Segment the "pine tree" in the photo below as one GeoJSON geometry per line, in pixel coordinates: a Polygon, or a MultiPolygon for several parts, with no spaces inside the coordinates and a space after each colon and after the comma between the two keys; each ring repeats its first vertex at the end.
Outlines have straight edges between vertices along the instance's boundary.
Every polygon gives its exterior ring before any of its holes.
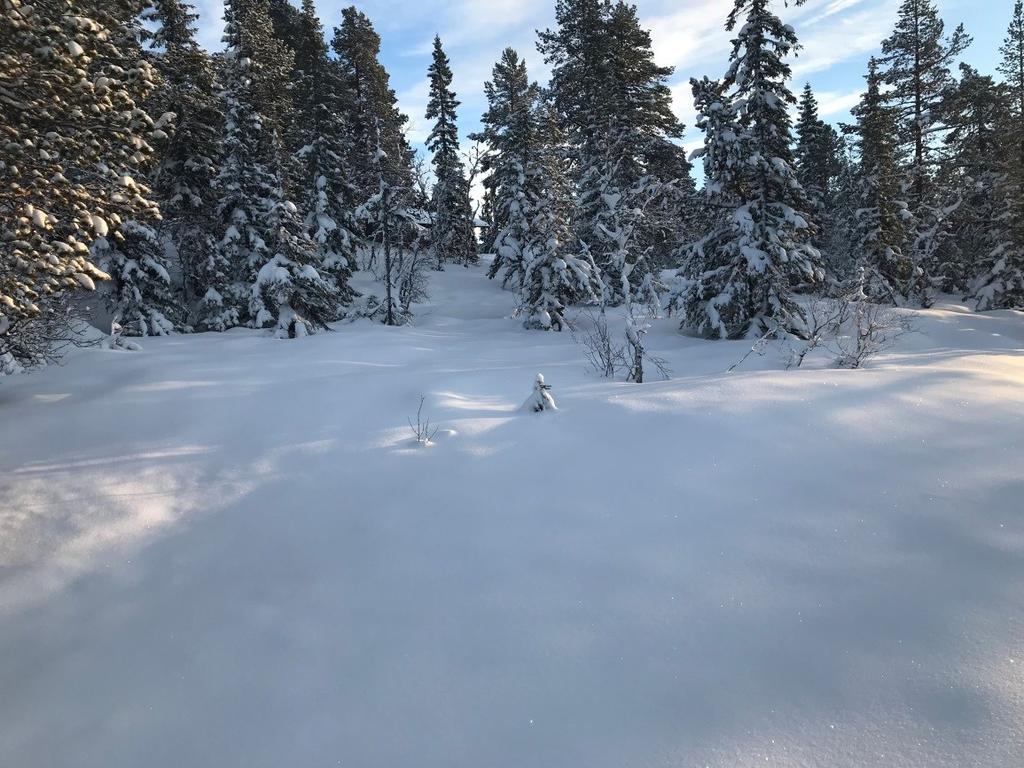
{"type": "Polygon", "coordinates": [[[345,87],[352,94],[351,115],[352,136],[348,161],[356,188],[358,200],[365,201],[379,192],[379,167],[376,162],[378,150],[385,152],[389,159],[384,171],[390,175],[386,180],[389,185],[410,186],[413,153],[405,137],[404,128],[408,118],[399,111],[388,73],[379,60],[380,39],[368,17],[353,7],[343,8],[341,25],[335,28],[331,46],[337,55],[345,87]]]}
{"type": "Polygon", "coordinates": [[[295,151],[292,178],[293,193],[304,211],[303,230],[317,252],[315,263],[332,282],[339,305],[348,305],[356,295],[349,283],[356,260],[357,227],[354,217],[357,200],[346,157],[352,137],[350,119],[351,95],[346,88],[340,66],[328,57],[323,32],[312,0],[304,0],[298,25],[293,94],[297,118],[293,123],[291,143],[295,151]]]}
{"type": "Polygon", "coordinates": [[[154,89],[157,75],[140,50],[137,20],[142,4],[131,0],[36,0],[32,4],[9,1],[0,4],[0,137],[0,209],[7,211],[0,221],[0,333],[16,334],[18,323],[45,311],[49,302],[108,277],[90,259],[90,245],[97,237],[116,236],[117,228],[129,218],[151,223],[159,215],[149,190],[142,183],[154,152],[150,142],[165,138],[161,123],[154,121],[142,106],[154,89]]]}
{"type": "MultiPolygon", "coordinates": [[[[844,147],[838,132],[819,117],[817,100],[810,85],[806,84],[798,102],[797,121],[795,126],[796,142],[794,152],[794,162],[797,178],[807,194],[811,213],[818,228],[811,241],[817,248],[822,249],[835,244],[833,240],[837,232],[841,233],[846,223],[841,218],[836,206],[837,194],[836,183],[843,170],[844,147]]],[[[836,274],[828,274],[829,279],[836,280],[836,274]]],[[[828,263],[833,264],[835,260],[831,257],[828,263]]]]}
{"type": "Polygon", "coordinates": [[[369,241],[373,256],[371,263],[376,264],[376,255],[379,250],[385,291],[384,303],[380,310],[382,322],[388,326],[402,325],[410,320],[410,304],[422,295],[421,276],[417,273],[422,267],[419,245],[419,225],[420,213],[414,204],[415,193],[410,183],[402,183],[405,176],[405,156],[391,157],[380,144],[374,154],[372,167],[377,179],[377,193],[373,195],[357,210],[356,215],[370,234],[369,241]]]}
{"type": "Polygon", "coordinates": [[[105,295],[108,308],[126,336],[160,336],[172,333],[180,326],[182,315],[181,306],[173,291],[169,273],[163,262],[163,245],[157,232],[152,226],[133,220],[126,220],[117,228],[117,238],[99,237],[91,248],[96,262],[111,278],[110,290],[105,295]]]}
{"type": "Polygon", "coordinates": [[[978,267],[1000,242],[1004,184],[1003,163],[999,131],[1005,121],[1008,105],[1004,89],[999,88],[991,77],[982,75],[968,64],[960,64],[961,77],[943,103],[944,119],[949,128],[944,138],[945,158],[938,171],[943,186],[958,190],[958,202],[950,217],[950,243],[945,259],[933,266],[933,277],[944,292],[963,292],[978,273],[978,267]]]}
{"type": "Polygon", "coordinates": [[[334,292],[332,300],[336,309],[338,299],[334,285],[321,276],[322,259],[286,192],[283,136],[289,123],[292,102],[287,87],[294,63],[294,52],[274,36],[266,0],[232,0],[225,6],[227,52],[224,96],[227,115],[222,167],[215,183],[219,196],[217,213],[226,229],[207,274],[212,279],[200,305],[200,318],[204,327],[218,331],[245,322],[258,329],[274,325],[278,336],[300,336],[323,326],[332,313],[323,309],[325,292],[334,292]]]}
{"type": "Polygon", "coordinates": [[[541,101],[536,112],[538,139],[536,160],[530,160],[527,176],[537,182],[534,195],[528,202],[529,236],[523,255],[523,275],[518,312],[525,315],[524,327],[532,329],[562,331],[567,324],[564,315],[567,305],[579,302],[597,302],[601,289],[599,274],[592,261],[572,251],[568,216],[570,205],[564,139],[553,104],[541,101]]]}
{"type": "Polygon", "coordinates": [[[163,146],[153,180],[154,192],[159,201],[163,220],[159,229],[161,240],[177,258],[182,271],[182,301],[186,308],[207,291],[201,277],[202,266],[213,260],[215,247],[213,211],[216,205],[213,183],[216,176],[223,121],[216,93],[214,66],[211,57],[197,45],[195,37],[197,15],[191,5],[181,0],[155,0],[153,18],[157,26],[152,45],[157,51],[155,64],[162,77],[162,85],[154,98],[160,110],[175,113],[174,130],[163,146]]]}
{"type": "Polygon", "coordinates": [[[307,231],[296,207],[287,200],[276,200],[266,220],[273,236],[271,255],[258,269],[250,292],[248,309],[253,327],[262,328],[272,327],[277,338],[291,338],[302,337],[326,326],[329,321],[336,319],[339,299],[337,285],[321,273],[322,261],[319,251],[307,231]]]}
{"type": "Polygon", "coordinates": [[[937,161],[935,157],[936,147],[934,139],[942,126],[940,121],[942,96],[952,84],[951,66],[959,55],[970,45],[971,40],[960,24],[948,39],[945,34],[945,24],[939,16],[932,0],[904,0],[900,7],[894,32],[882,44],[885,65],[884,80],[890,87],[888,95],[899,114],[899,135],[906,137],[904,151],[909,155],[906,173],[912,211],[918,216],[931,201],[933,192],[930,185],[930,177],[937,161]]]}
{"type": "Polygon", "coordinates": [[[904,0],[900,7],[894,32],[882,43],[885,83],[890,86],[887,96],[899,112],[898,136],[905,137],[898,148],[901,162],[905,162],[903,184],[907,190],[908,203],[915,222],[908,245],[908,251],[919,270],[909,290],[915,299],[927,306],[936,281],[934,274],[949,257],[951,239],[949,214],[957,204],[958,190],[944,187],[938,183],[937,175],[942,157],[939,136],[944,129],[941,106],[945,94],[953,84],[951,68],[956,59],[972,42],[960,24],[949,37],[932,0],[904,0]]]}
{"type": "Polygon", "coordinates": [[[797,176],[814,208],[817,218],[829,209],[834,181],[841,171],[841,144],[837,131],[819,118],[817,100],[808,82],[801,95],[798,107],[798,118],[795,129],[797,138],[794,155],[797,176]]]}
{"type": "Polygon", "coordinates": [[[1006,37],[1000,49],[1001,57],[998,69],[1005,79],[1006,108],[998,129],[998,155],[1003,158],[1001,179],[997,191],[1000,209],[997,215],[998,243],[980,264],[979,274],[971,289],[979,310],[1006,308],[1024,308],[1024,2],[1016,1],[1006,37]]]}
{"type": "Polygon", "coordinates": [[[448,58],[444,52],[440,38],[435,35],[432,64],[429,69],[430,95],[425,118],[436,121],[426,142],[433,155],[435,181],[431,203],[433,217],[432,240],[438,267],[447,262],[467,265],[477,260],[477,248],[468,185],[463,164],[460,157],[456,113],[459,103],[450,87],[453,77],[448,58]]]}
{"type": "Polygon", "coordinates": [[[853,113],[857,119],[857,143],[859,162],[856,174],[856,248],[866,299],[897,304],[907,295],[916,268],[903,251],[907,238],[906,229],[912,218],[901,196],[900,175],[896,157],[898,112],[887,103],[881,89],[882,79],[877,60],[872,57],[866,78],[867,90],[853,113]]]}
{"type": "Polygon", "coordinates": [[[535,172],[538,144],[535,110],[540,89],[529,81],[525,63],[514,49],[506,48],[493,69],[491,80],[484,85],[489,108],[481,119],[483,130],[470,138],[486,143],[489,150],[483,169],[490,173],[489,183],[494,192],[494,225],[497,233],[492,247],[496,255],[488,272],[491,278],[501,273],[504,286],[520,291],[525,270],[524,253],[531,239],[530,208],[535,199],[538,177],[535,172]]]}
{"type": "Polygon", "coordinates": [[[795,286],[817,284],[822,278],[819,253],[806,242],[815,230],[807,212],[809,203],[793,169],[791,130],[787,108],[796,101],[788,87],[790,69],[783,59],[798,45],[794,31],[768,9],[768,0],[737,0],[725,27],[732,31],[745,14],[734,39],[729,68],[722,82],[691,80],[701,128],[705,133],[704,159],[709,203],[718,212],[711,232],[683,251],[682,283],[670,302],[683,313],[683,327],[708,338],[732,338],[772,332],[802,332],[803,313],[791,294],[795,286]]]}
{"type": "Polygon", "coordinates": [[[556,5],[557,30],[541,33],[539,48],[552,68],[553,101],[562,116],[574,159],[573,165],[578,197],[573,217],[575,235],[602,270],[607,302],[622,303],[630,295],[654,301],[656,284],[649,259],[653,246],[664,240],[666,228],[682,229],[681,206],[668,203],[693,190],[685,156],[671,153],[671,140],[680,137],[682,128],[672,111],[670,92],[665,82],[673,70],[654,64],[650,34],[641,28],[635,7],[624,2],[612,4],[601,0],[564,0],[556,5]],[[670,158],[677,172],[670,177],[655,164],[670,158]],[[647,218],[645,210],[657,206],[661,216],[647,218]],[[665,220],[674,211],[681,219],[670,223],[665,220]]]}

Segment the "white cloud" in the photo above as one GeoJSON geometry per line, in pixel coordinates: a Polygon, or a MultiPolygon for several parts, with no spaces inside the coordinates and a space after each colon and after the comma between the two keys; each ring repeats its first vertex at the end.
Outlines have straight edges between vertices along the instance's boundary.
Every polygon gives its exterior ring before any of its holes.
{"type": "Polygon", "coordinates": [[[859,102],[861,95],[860,90],[856,90],[847,92],[824,91],[816,94],[819,106],[819,116],[826,117],[846,113],[859,102]]]}

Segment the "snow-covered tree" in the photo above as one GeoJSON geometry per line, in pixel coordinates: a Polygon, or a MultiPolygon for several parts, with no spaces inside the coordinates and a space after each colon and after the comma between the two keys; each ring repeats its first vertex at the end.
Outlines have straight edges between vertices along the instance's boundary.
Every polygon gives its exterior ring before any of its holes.
{"type": "Polygon", "coordinates": [[[369,234],[367,242],[372,252],[371,263],[379,269],[385,288],[384,301],[380,308],[381,321],[387,326],[402,325],[410,320],[410,304],[421,292],[421,277],[416,273],[423,268],[420,225],[422,211],[416,208],[414,190],[410,183],[402,183],[405,160],[403,156],[392,157],[380,146],[374,155],[373,167],[377,176],[377,193],[371,196],[356,212],[357,218],[369,234]]]}
{"type": "Polygon", "coordinates": [[[996,245],[981,262],[978,276],[971,288],[972,295],[976,297],[978,309],[1024,308],[1024,2],[1016,0],[1006,37],[1000,49],[1001,57],[998,68],[1005,79],[1006,107],[998,130],[999,156],[1003,158],[1001,178],[997,194],[1000,201],[1000,209],[997,216],[999,238],[996,245]]]}
{"type": "Polygon", "coordinates": [[[408,118],[398,110],[396,95],[390,85],[389,75],[379,60],[381,40],[368,17],[353,7],[343,8],[341,25],[335,28],[331,44],[341,68],[344,85],[352,95],[350,122],[352,133],[348,162],[360,203],[379,193],[379,167],[376,153],[382,149],[389,159],[386,170],[390,176],[386,180],[389,185],[411,185],[411,168],[413,153],[403,131],[408,118]]]}
{"type": "Polygon", "coordinates": [[[933,0],[902,0],[894,31],[882,44],[885,82],[889,87],[885,95],[898,112],[897,155],[904,168],[903,184],[907,191],[907,200],[915,224],[909,231],[908,252],[918,268],[918,274],[910,287],[911,295],[923,304],[929,304],[937,266],[947,259],[950,242],[950,215],[956,204],[959,190],[947,188],[938,183],[937,173],[942,155],[939,137],[944,130],[942,102],[953,81],[952,68],[957,58],[972,42],[961,24],[948,37],[933,0]]]}
{"type": "Polygon", "coordinates": [[[90,245],[131,219],[149,223],[156,220],[157,210],[149,189],[142,183],[153,156],[152,140],[164,138],[163,124],[150,116],[143,105],[155,88],[156,73],[141,51],[137,18],[143,4],[134,0],[3,0],[0,4],[0,276],[0,334],[15,334],[21,321],[39,314],[49,304],[58,305],[60,295],[90,287],[107,276],[90,258],[90,245]]]}
{"type": "Polygon", "coordinates": [[[932,201],[931,177],[937,162],[937,135],[942,128],[941,105],[944,95],[953,82],[951,69],[957,58],[972,42],[961,24],[947,37],[944,24],[932,0],[902,0],[893,33],[882,43],[884,80],[889,87],[886,96],[897,110],[900,145],[900,159],[907,158],[906,179],[912,212],[920,217],[923,207],[932,201]]]}
{"type": "Polygon", "coordinates": [[[308,233],[295,205],[286,200],[277,200],[268,218],[273,236],[268,252],[271,256],[260,265],[250,290],[248,309],[252,326],[259,328],[272,328],[278,338],[302,337],[326,326],[328,322],[337,318],[338,306],[338,290],[335,282],[322,273],[323,262],[317,247],[308,233]]]}
{"type": "Polygon", "coordinates": [[[978,267],[999,243],[1005,229],[1001,220],[1005,204],[1004,164],[1001,149],[1000,130],[1005,121],[1007,106],[1006,94],[990,76],[982,75],[968,64],[960,64],[960,81],[948,93],[943,105],[944,119],[949,128],[944,138],[945,156],[938,170],[942,186],[957,190],[957,202],[949,217],[950,239],[942,260],[931,266],[932,277],[939,288],[946,292],[963,292],[978,273],[978,267]]]}
{"type": "Polygon", "coordinates": [[[537,85],[529,83],[525,63],[513,49],[506,49],[485,86],[489,107],[482,119],[484,130],[474,138],[486,143],[485,169],[494,198],[495,258],[488,276],[502,275],[504,285],[520,293],[519,310],[527,327],[548,330],[561,330],[565,327],[564,310],[571,302],[596,300],[600,287],[597,270],[585,249],[581,254],[573,242],[566,216],[570,208],[566,164],[565,143],[553,105],[545,102],[537,85]]]}
{"type": "Polygon", "coordinates": [[[578,196],[572,220],[577,239],[602,270],[607,302],[622,303],[628,294],[654,301],[655,285],[649,259],[654,246],[664,241],[665,227],[682,228],[684,221],[666,222],[669,213],[680,213],[680,207],[669,203],[681,193],[692,192],[688,163],[681,152],[672,157],[671,140],[679,137],[683,131],[671,108],[671,96],[666,82],[673,70],[654,64],[650,34],[640,26],[635,6],[622,2],[613,4],[596,0],[564,0],[556,5],[557,30],[541,33],[539,48],[552,68],[552,91],[555,104],[562,114],[573,157],[573,170],[578,196]],[[659,164],[670,157],[678,173],[670,177],[659,164]],[[646,210],[657,196],[659,217],[648,216],[646,210]]]}
{"type": "Polygon", "coordinates": [[[796,102],[788,86],[791,71],[784,58],[798,45],[794,31],[770,11],[768,0],[737,0],[725,26],[736,31],[728,71],[722,81],[691,80],[701,128],[705,134],[704,158],[708,203],[717,212],[711,232],[684,250],[679,286],[670,303],[683,314],[682,327],[707,338],[733,338],[775,332],[802,332],[803,313],[791,293],[796,286],[817,284],[822,278],[819,252],[807,243],[815,228],[807,213],[810,204],[794,172],[788,107],[796,102]]]}
{"type": "Polygon", "coordinates": [[[214,185],[218,200],[216,213],[223,229],[216,248],[198,270],[204,292],[197,308],[198,325],[207,330],[221,330],[257,320],[248,310],[259,269],[272,258],[277,229],[274,215],[284,198],[281,147],[282,118],[290,104],[286,86],[293,62],[292,51],[274,37],[266,0],[229,0],[225,5],[225,62],[223,99],[226,117],[221,166],[214,185]]]}
{"type": "Polygon", "coordinates": [[[797,176],[814,208],[813,212],[819,220],[830,207],[834,182],[841,171],[841,144],[837,131],[819,118],[817,100],[809,83],[807,83],[800,97],[798,107],[798,117],[795,128],[796,140],[794,159],[797,176]]]}
{"type": "Polygon", "coordinates": [[[468,183],[460,155],[456,113],[459,102],[451,88],[453,75],[440,38],[435,35],[432,64],[429,69],[430,95],[426,111],[426,118],[435,122],[426,143],[432,153],[435,179],[430,209],[434,219],[431,236],[438,267],[447,262],[467,265],[477,260],[477,248],[468,183]]]}
{"type": "Polygon", "coordinates": [[[152,226],[130,219],[120,225],[117,232],[97,239],[92,248],[96,262],[111,278],[109,289],[106,293],[107,304],[125,336],[157,336],[170,334],[180,325],[182,316],[181,306],[172,288],[170,276],[163,262],[164,248],[158,233],[152,226]]]}
{"type": "Polygon", "coordinates": [[[153,188],[160,205],[162,221],[158,231],[170,254],[176,257],[181,270],[182,302],[187,309],[206,289],[201,285],[200,270],[213,256],[216,245],[213,210],[217,207],[213,184],[216,177],[223,120],[217,95],[213,60],[197,43],[195,37],[197,15],[192,5],[182,0],[154,0],[151,19],[157,26],[152,42],[156,54],[154,60],[163,80],[154,98],[161,111],[174,113],[174,130],[161,148],[160,161],[153,175],[153,188]]]}
{"type": "Polygon", "coordinates": [[[492,248],[496,256],[489,270],[489,278],[501,274],[504,286],[520,290],[525,270],[524,253],[532,237],[530,218],[540,179],[537,163],[539,142],[536,121],[536,108],[540,89],[529,81],[525,63],[514,49],[506,48],[492,71],[492,78],[484,85],[489,108],[482,118],[483,130],[471,138],[484,142],[488,148],[484,171],[489,172],[488,182],[494,193],[494,228],[497,233],[492,248]]]}
{"type": "Polygon", "coordinates": [[[564,141],[553,105],[541,102],[537,116],[538,144],[536,160],[530,160],[528,174],[538,184],[526,203],[529,220],[529,237],[523,255],[523,277],[520,293],[519,312],[524,315],[524,326],[533,329],[562,331],[567,324],[564,315],[567,305],[579,302],[596,302],[601,292],[600,275],[592,260],[572,247],[568,216],[570,205],[564,141]]]}
{"type": "Polygon", "coordinates": [[[904,251],[907,240],[907,226],[913,219],[901,194],[900,173],[896,156],[898,112],[886,102],[882,89],[882,78],[876,59],[871,58],[867,78],[867,89],[860,102],[852,111],[857,119],[857,148],[859,157],[856,175],[856,201],[855,205],[856,251],[864,285],[863,291],[869,300],[898,304],[907,296],[916,268],[904,251]]]}
{"type": "Polygon", "coordinates": [[[347,89],[338,63],[328,58],[323,32],[312,0],[304,0],[299,20],[294,72],[293,93],[296,116],[290,134],[295,151],[292,178],[292,192],[304,213],[304,232],[311,240],[317,252],[316,260],[325,276],[332,280],[338,304],[347,306],[356,295],[349,282],[356,261],[357,225],[354,219],[357,192],[350,179],[347,154],[352,135],[350,120],[351,95],[347,89]]]}

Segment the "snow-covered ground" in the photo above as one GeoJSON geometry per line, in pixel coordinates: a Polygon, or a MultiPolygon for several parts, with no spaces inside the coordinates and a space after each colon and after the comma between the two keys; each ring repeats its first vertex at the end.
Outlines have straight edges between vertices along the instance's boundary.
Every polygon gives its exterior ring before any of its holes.
{"type": "Polygon", "coordinates": [[[433,281],[434,305],[420,307],[415,327],[392,329],[362,321],[301,341],[277,341],[247,330],[145,341],[143,352],[81,351],[63,367],[0,381],[0,765],[15,768],[320,768],[629,768],[673,766],[887,766],[1010,768],[1024,763],[1024,313],[971,314],[952,306],[917,314],[917,331],[864,370],[782,370],[772,354],[725,373],[750,345],[686,339],[660,320],[648,341],[673,366],[674,379],[640,386],[596,378],[568,334],[529,333],[508,317],[512,299],[477,270],[450,269],[433,281]],[[421,395],[441,430],[431,448],[413,447],[406,422],[421,395]],[[545,415],[519,412],[538,371],[552,384],[560,410],[545,415]]]}

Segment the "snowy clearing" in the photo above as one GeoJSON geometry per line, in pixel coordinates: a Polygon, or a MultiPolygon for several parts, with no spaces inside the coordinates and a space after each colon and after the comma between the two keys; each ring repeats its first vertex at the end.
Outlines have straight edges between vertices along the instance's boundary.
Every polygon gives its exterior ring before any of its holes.
{"type": "Polygon", "coordinates": [[[62,367],[0,381],[0,765],[15,767],[394,766],[489,768],[613,768],[651,766],[890,766],[1007,768],[1024,753],[1024,313],[973,314],[953,306],[916,313],[917,331],[864,370],[783,370],[770,354],[725,374],[750,344],[684,339],[672,319],[658,321],[647,344],[673,367],[673,380],[634,385],[594,377],[569,334],[528,332],[508,317],[513,299],[475,269],[450,268],[432,279],[433,304],[418,308],[415,326],[393,329],[363,321],[291,343],[250,331],[145,340],[142,353],[86,349],[62,367]],[[539,371],[552,386],[559,410],[537,414],[520,411],[539,371]],[[429,446],[417,446],[409,428],[421,395],[437,432],[429,446]]]}

